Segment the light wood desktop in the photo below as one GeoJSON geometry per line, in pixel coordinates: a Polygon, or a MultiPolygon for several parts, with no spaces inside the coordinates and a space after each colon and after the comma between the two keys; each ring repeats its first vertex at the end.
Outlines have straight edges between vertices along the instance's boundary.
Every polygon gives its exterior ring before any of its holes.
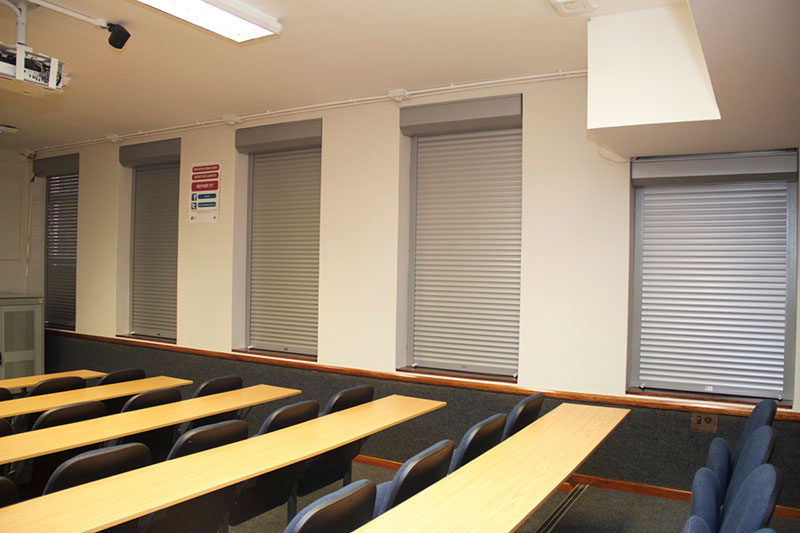
{"type": "Polygon", "coordinates": [[[572,474],[628,413],[628,409],[611,408],[572,404],[563,404],[453,473],[357,530],[361,533],[411,531],[505,532],[514,530],[572,474]]]}
{"type": "Polygon", "coordinates": [[[5,388],[10,390],[30,387],[44,380],[52,378],[74,376],[81,377],[87,380],[104,376],[107,373],[83,369],[81,370],[68,371],[48,374],[41,374],[0,380],[0,387],[5,388]]]}
{"type": "Polygon", "coordinates": [[[0,531],[95,531],[109,527],[305,459],[354,441],[444,406],[444,402],[393,395],[284,429],[221,447],[168,461],[43,496],[0,509],[0,531]]]}
{"type": "Polygon", "coordinates": [[[85,401],[102,400],[133,395],[150,390],[190,385],[193,381],[163,376],[158,376],[143,379],[91,387],[35,396],[8,400],[0,402],[0,418],[5,418],[23,414],[45,411],[54,407],[85,401]]]}
{"type": "Polygon", "coordinates": [[[258,384],[254,386],[118,414],[11,435],[0,438],[0,465],[16,461],[114,439],[124,436],[178,424],[191,420],[252,406],[300,394],[300,390],[258,384]]]}

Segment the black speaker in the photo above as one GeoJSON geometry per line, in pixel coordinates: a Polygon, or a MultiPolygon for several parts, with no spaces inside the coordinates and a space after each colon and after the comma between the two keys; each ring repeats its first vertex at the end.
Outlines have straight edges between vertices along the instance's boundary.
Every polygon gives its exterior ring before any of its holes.
{"type": "Polygon", "coordinates": [[[122,49],[125,44],[130,37],[130,33],[121,25],[109,23],[107,27],[110,33],[108,41],[111,46],[118,49],[122,49]]]}

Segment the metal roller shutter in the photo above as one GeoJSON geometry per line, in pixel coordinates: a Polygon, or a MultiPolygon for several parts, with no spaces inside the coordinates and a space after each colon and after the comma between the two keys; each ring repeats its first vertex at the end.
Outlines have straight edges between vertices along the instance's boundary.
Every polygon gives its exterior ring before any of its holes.
{"type": "Polygon", "coordinates": [[[521,129],[420,137],[416,139],[416,179],[412,303],[412,353],[414,366],[516,376],[518,365],[521,244],[521,129]]]}
{"type": "Polygon", "coordinates": [[[249,263],[249,348],[310,355],[317,355],[319,256],[321,148],[306,149],[252,155],[251,220],[249,263]]]}
{"type": "Polygon", "coordinates": [[[173,164],[135,167],[134,179],[134,214],[132,256],[132,269],[131,334],[176,340],[177,268],[178,238],[179,165],[173,164]]]}

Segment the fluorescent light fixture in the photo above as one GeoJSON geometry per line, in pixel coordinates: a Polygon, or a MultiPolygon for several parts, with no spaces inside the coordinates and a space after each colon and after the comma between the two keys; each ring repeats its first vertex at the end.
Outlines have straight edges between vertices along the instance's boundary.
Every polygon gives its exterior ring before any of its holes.
{"type": "Polygon", "coordinates": [[[263,37],[268,35],[281,33],[283,27],[276,17],[242,0],[138,0],[139,2],[206,29],[237,42],[242,42],[263,37]]]}

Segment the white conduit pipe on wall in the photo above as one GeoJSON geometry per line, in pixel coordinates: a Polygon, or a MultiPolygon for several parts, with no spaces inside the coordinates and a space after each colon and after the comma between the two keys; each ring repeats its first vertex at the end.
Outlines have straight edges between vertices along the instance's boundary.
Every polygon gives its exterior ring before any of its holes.
{"type": "MultiPolygon", "coordinates": [[[[583,77],[587,75],[587,69],[578,69],[551,73],[468,83],[456,84],[432,88],[405,91],[405,96],[409,99],[481,88],[493,87],[530,82],[534,82],[583,77]]],[[[172,133],[222,125],[231,122],[225,119],[211,120],[163,128],[117,135],[109,135],[103,138],[99,138],[53,146],[46,146],[33,151],[39,153],[109,142],[115,142],[161,134],[172,133]]],[[[354,98],[338,101],[256,113],[236,117],[236,123],[252,121],[265,118],[289,115],[307,112],[362,105],[377,102],[395,100],[395,96],[384,95],[354,98]]]]}

